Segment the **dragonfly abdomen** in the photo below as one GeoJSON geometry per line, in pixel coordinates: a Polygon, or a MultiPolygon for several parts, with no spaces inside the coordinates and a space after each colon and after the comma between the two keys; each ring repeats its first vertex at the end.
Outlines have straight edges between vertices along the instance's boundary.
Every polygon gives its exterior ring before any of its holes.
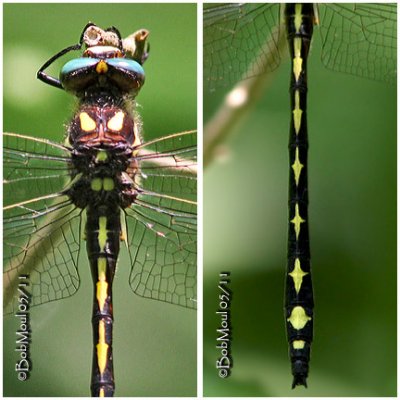
{"type": "Polygon", "coordinates": [[[112,284],[115,273],[120,246],[120,208],[116,205],[104,205],[97,207],[87,206],[86,234],[87,250],[94,286],[94,295],[92,321],[94,342],[91,386],[92,396],[101,397],[109,397],[113,395],[114,389],[113,357],[112,348],[113,307],[112,302],[112,284]]]}
{"type": "Polygon", "coordinates": [[[289,144],[289,160],[290,164],[289,187],[288,261],[287,265],[285,315],[290,357],[292,365],[293,382],[292,387],[299,385],[307,386],[306,380],[308,375],[311,343],[313,334],[313,300],[311,276],[309,235],[308,228],[308,197],[307,164],[308,138],[306,112],[307,90],[307,60],[313,29],[313,9],[311,4],[287,4],[285,10],[288,41],[292,63],[290,92],[292,111],[289,144]]]}

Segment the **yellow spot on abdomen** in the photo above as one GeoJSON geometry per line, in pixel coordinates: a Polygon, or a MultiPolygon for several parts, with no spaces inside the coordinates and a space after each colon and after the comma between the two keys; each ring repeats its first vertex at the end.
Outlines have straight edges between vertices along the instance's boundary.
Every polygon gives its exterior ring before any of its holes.
{"type": "Polygon", "coordinates": [[[302,13],[302,5],[301,3],[297,3],[295,6],[295,13],[294,22],[296,33],[299,33],[300,31],[303,16],[302,13]]]}
{"type": "Polygon", "coordinates": [[[115,184],[113,179],[108,177],[104,178],[96,178],[92,179],[91,184],[91,189],[94,191],[99,191],[103,189],[106,191],[111,191],[115,188],[115,184]]]}
{"type": "Polygon", "coordinates": [[[81,129],[86,132],[88,132],[92,131],[96,129],[96,122],[85,112],[81,112],[79,115],[81,129]]]}
{"type": "Polygon", "coordinates": [[[114,181],[112,178],[104,178],[103,181],[103,187],[105,191],[109,191],[113,190],[115,186],[114,181]]]}
{"type": "Polygon", "coordinates": [[[307,315],[303,307],[299,306],[295,306],[297,307],[294,307],[290,316],[286,321],[290,322],[294,329],[299,330],[304,328],[308,321],[310,321],[312,318],[308,316],[307,315]]]}
{"type": "Polygon", "coordinates": [[[103,311],[104,306],[107,298],[107,294],[108,284],[106,280],[106,272],[107,262],[106,258],[102,257],[98,257],[98,281],[96,284],[96,298],[98,302],[100,311],[103,311]]]}
{"type": "Polygon", "coordinates": [[[103,180],[100,178],[93,178],[91,182],[91,189],[94,191],[100,191],[102,188],[103,184],[103,180]]]}
{"type": "Polygon", "coordinates": [[[292,272],[288,274],[293,278],[296,293],[299,293],[301,287],[302,281],[304,276],[308,274],[307,272],[304,272],[301,268],[300,260],[297,257],[295,260],[295,266],[292,272]]]}
{"type": "Polygon", "coordinates": [[[299,156],[299,150],[297,146],[295,154],[295,161],[292,165],[292,168],[294,172],[296,185],[297,187],[299,183],[299,180],[302,168],[304,167],[304,165],[300,163],[299,156]]]}
{"type": "Polygon", "coordinates": [[[293,69],[293,73],[295,77],[296,82],[299,80],[300,74],[302,70],[302,61],[303,61],[301,57],[301,43],[302,45],[301,38],[297,38],[292,39],[294,40],[294,48],[293,69]]]}
{"type": "Polygon", "coordinates": [[[99,397],[105,397],[105,393],[103,388],[101,388],[99,393],[99,397]]]}
{"type": "Polygon", "coordinates": [[[299,207],[297,203],[296,202],[295,209],[295,215],[293,219],[290,222],[294,224],[294,227],[296,235],[296,239],[297,241],[300,231],[300,226],[302,225],[300,224],[305,222],[305,220],[301,218],[301,217],[299,214],[299,207]]]}
{"type": "Polygon", "coordinates": [[[107,239],[107,218],[103,216],[102,216],[100,217],[99,218],[99,223],[98,240],[100,251],[104,251],[107,239]]]}
{"type": "Polygon", "coordinates": [[[115,131],[119,131],[122,129],[125,115],[122,111],[118,111],[107,123],[107,127],[111,130],[115,131]]]}
{"type": "Polygon", "coordinates": [[[100,373],[103,374],[105,370],[107,361],[107,357],[108,345],[105,341],[105,324],[103,320],[99,321],[99,341],[97,345],[96,344],[97,354],[97,360],[100,373]]]}
{"type": "Polygon", "coordinates": [[[293,112],[294,125],[296,136],[299,133],[301,125],[302,112],[303,112],[300,107],[300,95],[298,90],[296,90],[295,93],[295,104],[293,112]]]}
{"type": "Polygon", "coordinates": [[[301,340],[296,340],[292,342],[293,349],[303,349],[305,345],[305,341],[301,340]]]}

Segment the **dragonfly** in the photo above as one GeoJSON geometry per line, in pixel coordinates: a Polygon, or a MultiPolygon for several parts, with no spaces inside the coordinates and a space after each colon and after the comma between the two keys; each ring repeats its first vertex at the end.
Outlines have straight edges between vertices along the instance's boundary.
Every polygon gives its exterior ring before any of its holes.
{"type": "MultiPolygon", "coordinates": [[[[321,61],[328,69],[391,83],[396,82],[396,4],[259,4],[238,4],[207,5],[204,11],[204,80],[209,90],[214,91],[219,87],[247,79],[237,86],[228,97],[227,103],[237,100],[240,106],[231,105],[232,114],[246,102],[258,84],[257,77],[276,70],[284,56],[289,53],[291,61],[290,84],[291,117],[289,143],[289,179],[288,242],[285,297],[285,321],[293,379],[292,387],[307,386],[311,348],[313,338],[314,306],[309,238],[307,163],[308,153],[307,106],[308,75],[307,62],[314,30],[318,28],[322,41],[321,61]]],[[[216,118],[216,128],[226,122],[222,118],[216,118]]],[[[219,137],[210,135],[210,141],[217,143],[219,137]]],[[[229,104],[222,111],[226,114],[230,113],[229,104]]],[[[213,149],[212,142],[209,147],[213,149]]]]}
{"type": "Polygon", "coordinates": [[[134,109],[134,102],[145,81],[143,64],[149,56],[148,31],[143,28],[124,39],[115,27],[104,30],[89,22],[83,30],[78,43],[67,47],[49,59],[38,71],[37,77],[46,84],[64,90],[78,98],[78,107],[68,126],[64,144],[16,133],[4,133],[4,306],[6,315],[26,311],[31,307],[72,296],[80,286],[78,259],[85,244],[94,286],[92,321],[94,343],[90,394],[95,397],[112,397],[115,391],[112,344],[113,328],[112,282],[117,268],[119,252],[125,248],[128,254],[130,271],[129,284],[134,293],[140,296],[192,309],[196,309],[196,264],[197,244],[196,193],[197,189],[196,150],[196,131],[186,131],[146,141],[142,140],[140,119],[134,109]],[[57,60],[70,52],[82,50],[82,56],[66,62],[57,79],[45,71],[57,60]]]}

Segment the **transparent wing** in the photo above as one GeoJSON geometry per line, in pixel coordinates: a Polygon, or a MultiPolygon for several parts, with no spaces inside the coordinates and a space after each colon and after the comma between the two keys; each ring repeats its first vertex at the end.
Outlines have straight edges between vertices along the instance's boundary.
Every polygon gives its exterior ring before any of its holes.
{"type": "Polygon", "coordinates": [[[390,82],[395,82],[397,77],[397,4],[366,4],[358,3],[356,4],[328,4],[319,7],[321,24],[320,29],[323,46],[321,58],[324,65],[330,69],[363,77],[390,82]]]}
{"type": "MultiPolygon", "coordinates": [[[[280,37],[284,31],[280,25],[280,4],[238,4],[211,5],[204,10],[204,78],[210,89],[274,70],[279,65],[281,52],[287,49],[279,48],[280,37]]],[[[395,82],[397,77],[397,3],[363,4],[340,4],[318,4],[318,23],[323,47],[321,58],[325,67],[333,70],[376,80],[395,82]]]]}
{"type": "Polygon", "coordinates": [[[69,153],[63,146],[45,140],[12,133],[3,133],[4,184],[3,188],[4,202],[3,221],[4,227],[3,260],[4,310],[5,314],[12,313],[18,309],[18,283],[22,275],[29,275],[30,286],[25,288],[31,295],[31,305],[37,305],[70,296],[75,293],[79,286],[79,275],[76,267],[79,250],[80,211],[73,206],[66,196],[58,195],[69,181],[68,169],[69,153]]]}
{"type": "Polygon", "coordinates": [[[234,3],[236,4],[211,5],[204,9],[204,80],[211,90],[219,86],[227,85],[235,83],[239,80],[274,70],[280,63],[280,56],[278,46],[280,15],[280,9],[279,4],[262,4],[258,3],[248,4],[234,3]],[[265,63],[263,55],[267,55],[268,63],[265,63]]]}
{"type": "Polygon", "coordinates": [[[139,194],[134,204],[129,209],[125,209],[126,237],[132,264],[130,283],[132,290],[138,295],[191,308],[196,308],[197,234],[197,224],[196,201],[197,192],[196,143],[196,130],[172,135],[148,142],[138,147],[136,159],[141,167],[136,182],[136,188],[139,194]]]}

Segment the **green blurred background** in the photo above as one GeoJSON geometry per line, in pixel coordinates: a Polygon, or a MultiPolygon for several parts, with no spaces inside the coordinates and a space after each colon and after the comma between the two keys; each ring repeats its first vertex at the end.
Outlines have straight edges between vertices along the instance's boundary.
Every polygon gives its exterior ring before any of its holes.
{"type": "MultiPolygon", "coordinates": [[[[204,171],[204,392],[206,396],[396,396],[396,180],[396,87],[326,70],[318,59],[322,49],[317,31],[309,60],[309,86],[308,115],[309,137],[310,233],[315,302],[315,329],[308,389],[298,388],[291,390],[292,379],[288,357],[283,311],[287,239],[288,146],[290,113],[289,96],[289,63],[285,60],[274,74],[271,85],[249,117],[220,148],[221,160],[217,159],[204,171]],[[218,354],[216,347],[216,330],[220,322],[215,313],[218,306],[218,274],[222,271],[231,271],[233,298],[231,308],[233,368],[231,378],[219,379],[215,365],[218,354]]],[[[204,120],[208,121],[221,101],[223,93],[211,95],[205,90],[204,103],[204,120]]]]}
{"type": "MultiPolygon", "coordinates": [[[[77,43],[84,25],[90,20],[103,28],[115,25],[124,37],[142,27],[150,30],[150,58],[145,62],[146,82],[138,98],[138,109],[144,122],[144,137],[148,138],[196,128],[196,6],[192,4],[85,4],[71,3],[67,4],[3,4],[4,17],[4,131],[23,133],[60,141],[64,138],[64,127],[73,110],[74,101],[70,95],[42,83],[36,79],[36,71],[46,60],[68,45],[77,43]]],[[[194,396],[196,392],[196,312],[159,302],[144,299],[134,295],[128,284],[129,271],[122,256],[114,283],[114,359],[117,396],[194,396]]],[[[71,298],[34,308],[31,312],[32,339],[31,352],[33,367],[30,381],[18,382],[13,367],[16,360],[15,345],[16,322],[11,316],[4,319],[4,396],[87,396],[89,392],[92,352],[91,314],[92,286],[90,274],[83,256],[80,272],[83,284],[77,294],[71,298]]],[[[56,77],[62,63],[80,53],[66,57],[49,71],[56,77]]]]}

